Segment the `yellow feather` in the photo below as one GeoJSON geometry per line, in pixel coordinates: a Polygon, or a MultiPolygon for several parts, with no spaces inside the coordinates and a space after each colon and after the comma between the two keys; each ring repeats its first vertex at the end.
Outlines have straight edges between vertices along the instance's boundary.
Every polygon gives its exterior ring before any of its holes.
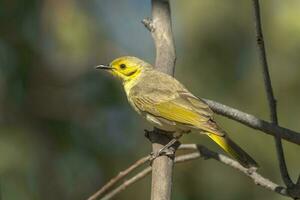
{"type": "Polygon", "coordinates": [[[217,135],[210,133],[206,134],[215,142],[227,152],[229,153],[230,149],[230,147],[226,141],[225,141],[224,137],[221,137],[217,135]]]}
{"type": "Polygon", "coordinates": [[[219,136],[212,133],[207,133],[208,136],[222,148],[229,154],[234,158],[241,164],[246,168],[253,167],[257,168],[258,166],[258,164],[244,151],[235,143],[227,136],[219,136]]]}
{"type": "Polygon", "coordinates": [[[193,128],[202,130],[219,135],[219,136],[224,134],[224,133],[217,130],[211,125],[208,122],[209,118],[205,116],[199,114],[199,113],[189,109],[184,106],[186,105],[179,105],[171,101],[154,105],[155,108],[158,112],[158,116],[164,118],[168,120],[173,121],[180,123],[184,125],[188,125],[193,128]]]}
{"type": "Polygon", "coordinates": [[[182,106],[179,106],[174,103],[170,101],[169,102],[157,104],[155,105],[155,109],[159,112],[160,116],[166,119],[179,122],[183,124],[188,124],[196,126],[202,121],[201,118],[198,113],[197,113],[182,106]]]}

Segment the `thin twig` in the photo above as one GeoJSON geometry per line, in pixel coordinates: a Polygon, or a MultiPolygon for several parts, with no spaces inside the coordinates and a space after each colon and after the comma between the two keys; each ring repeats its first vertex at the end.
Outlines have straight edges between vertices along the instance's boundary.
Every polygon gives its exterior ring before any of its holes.
{"type": "Polygon", "coordinates": [[[144,19],[143,18],[142,22],[146,28],[147,28],[150,33],[151,31],[151,33],[155,31],[155,27],[154,27],[152,19],[148,18],[144,19]]]}
{"type": "MultiPolygon", "coordinates": [[[[270,117],[272,122],[276,125],[278,124],[278,120],[276,108],[276,102],[273,91],[268,66],[265,47],[264,43],[264,39],[262,31],[262,26],[261,22],[260,9],[259,0],[253,0],[253,6],[255,19],[256,35],[257,46],[258,48],[261,65],[263,73],[265,88],[267,96],[270,113],[270,117]]],[[[274,138],[275,140],[277,155],[279,163],[281,175],[282,178],[288,188],[293,187],[294,185],[289,175],[286,164],[283,149],[281,138],[279,133],[276,133],[274,138]]]]}
{"type": "MultiPolygon", "coordinates": [[[[103,200],[109,200],[111,199],[124,190],[129,186],[140,180],[146,176],[149,175],[152,169],[151,167],[147,167],[137,174],[131,178],[125,181],[119,186],[110,192],[102,198],[100,199],[103,200]]],[[[186,161],[190,161],[199,158],[200,156],[199,152],[193,152],[195,153],[191,153],[184,155],[178,156],[175,160],[176,163],[181,163],[186,161]]]]}
{"type": "Polygon", "coordinates": [[[137,174],[133,177],[125,181],[119,186],[106,195],[102,198],[100,199],[103,200],[108,200],[112,198],[124,190],[129,186],[140,180],[149,174],[152,170],[152,168],[150,167],[148,167],[146,168],[137,174]]]}
{"type": "MultiPolygon", "coordinates": [[[[253,180],[254,183],[270,191],[272,191],[284,196],[289,196],[288,192],[287,192],[286,188],[280,186],[274,183],[268,179],[264,177],[257,172],[253,170],[245,168],[236,161],[222,154],[214,152],[203,146],[194,144],[182,144],[178,149],[185,150],[198,150],[191,153],[184,154],[176,157],[175,159],[175,163],[181,163],[197,159],[201,157],[205,159],[211,158],[235,169],[241,172],[248,177],[253,180]]],[[[131,178],[124,182],[101,199],[102,200],[108,200],[114,197],[121,192],[131,185],[140,180],[146,176],[151,173],[151,167],[148,167],[143,170],[131,178]]]]}
{"type": "Polygon", "coordinates": [[[211,100],[205,99],[203,99],[211,108],[215,113],[219,114],[241,123],[245,125],[254,129],[259,130],[268,134],[274,136],[278,133],[279,134],[281,138],[293,143],[300,145],[300,133],[294,131],[286,128],[281,127],[277,125],[258,118],[256,116],[249,114],[228,106],[211,100]]]}
{"type": "Polygon", "coordinates": [[[149,161],[150,157],[151,156],[146,156],[138,160],[128,168],[120,172],[119,173],[118,175],[113,178],[101,188],[94,194],[87,199],[89,200],[95,200],[101,196],[117,183],[117,182],[125,177],[134,170],[148,161],[149,161]]]}

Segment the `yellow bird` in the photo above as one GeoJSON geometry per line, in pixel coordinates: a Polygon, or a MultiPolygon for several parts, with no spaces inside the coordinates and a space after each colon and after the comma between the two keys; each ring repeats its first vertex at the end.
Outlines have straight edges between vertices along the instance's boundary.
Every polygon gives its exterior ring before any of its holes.
{"type": "Polygon", "coordinates": [[[99,69],[103,69],[108,71],[121,79],[129,102],[134,109],[155,127],[170,133],[184,134],[191,131],[207,135],[228,153],[245,167],[248,168],[253,167],[257,168],[257,163],[244,151],[235,143],[227,135],[216,123],[213,119],[213,112],[205,102],[188,91],[181,83],[171,76],[156,70],[153,66],[138,58],[129,56],[125,56],[113,60],[108,66],[104,65],[100,65],[95,68],[99,69]]]}

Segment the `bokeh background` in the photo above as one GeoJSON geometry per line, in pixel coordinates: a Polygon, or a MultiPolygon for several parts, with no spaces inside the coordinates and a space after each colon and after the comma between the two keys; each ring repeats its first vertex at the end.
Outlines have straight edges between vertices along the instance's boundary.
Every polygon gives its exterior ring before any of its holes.
{"type": "MultiPolygon", "coordinates": [[[[153,63],[155,52],[151,36],[141,23],[142,19],[151,15],[151,0],[124,0],[120,1],[100,0],[81,1],[69,0],[1,0],[0,6],[0,174],[1,200],[66,199],[86,199],[108,180],[137,159],[149,153],[151,149],[149,142],[144,138],[143,129],[151,127],[139,118],[128,105],[120,83],[106,74],[94,70],[93,66],[102,63],[107,63],[120,55],[134,55],[153,63]]],[[[171,0],[172,16],[177,54],[176,77],[190,89],[195,95],[215,100],[268,120],[268,110],[256,48],[251,1],[223,1],[191,0],[187,1],[171,0]]],[[[278,112],[280,125],[300,132],[300,109],[299,105],[300,93],[300,55],[300,2],[291,0],[261,1],[264,32],[274,90],[278,101],[278,112]]],[[[236,171],[212,160],[198,160],[175,166],[173,200],[216,199],[284,199],[283,197],[254,185],[250,180],[236,171]]],[[[259,162],[260,172],[277,183],[282,184],[276,158],[273,138],[220,116],[215,117],[226,131],[259,162]]],[[[149,199],[150,191],[150,177],[147,177],[120,194],[115,199],[149,199]]],[[[293,178],[298,176],[300,163],[299,156],[300,151],[299,146],[284,141],[288,167],[293,178]]],[[[204,144],[217,151],[221,150],[205,137],[191,134],[183,138],[183,142],[204,144]]]]}

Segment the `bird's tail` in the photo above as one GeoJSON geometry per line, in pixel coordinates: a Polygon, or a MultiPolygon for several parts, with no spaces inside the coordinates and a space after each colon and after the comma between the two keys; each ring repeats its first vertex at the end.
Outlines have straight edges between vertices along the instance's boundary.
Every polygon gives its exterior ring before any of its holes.
{"type": "Polygon", "coordinates": [[[253,168],[251,167],[258,168],[258,165],[254,159],[243,150],[226,135],[227,136],[221,136],[211,133],[207,133],[207,135],[223,149],[235,159],[242,165],[247,168],[253,168]]]}

